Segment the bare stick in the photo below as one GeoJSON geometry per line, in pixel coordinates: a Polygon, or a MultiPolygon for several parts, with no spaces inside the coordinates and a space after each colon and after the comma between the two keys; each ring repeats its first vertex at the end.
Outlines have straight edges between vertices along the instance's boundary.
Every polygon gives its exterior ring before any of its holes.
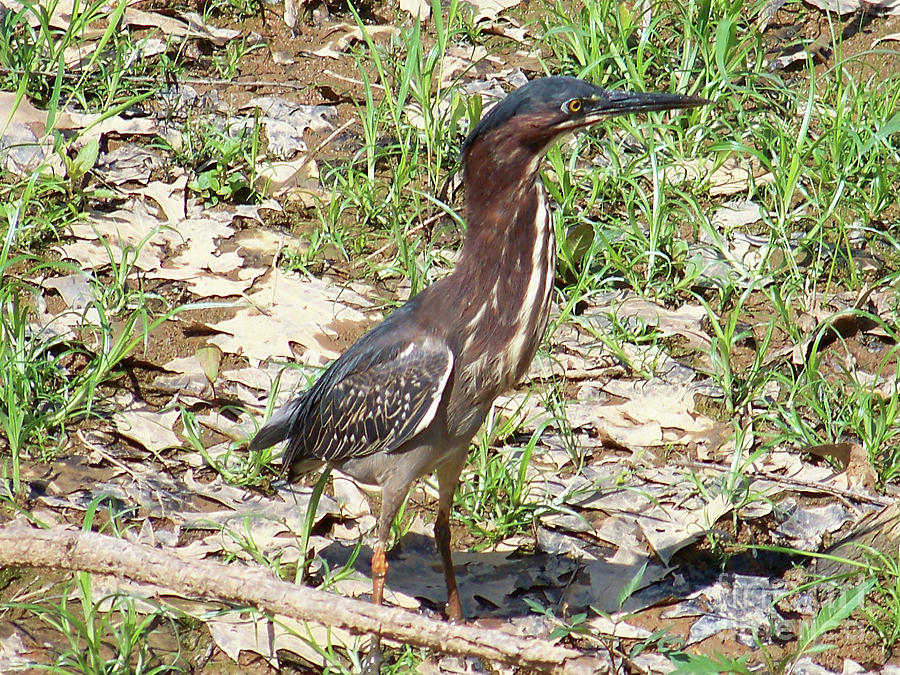
{"type": "Polygon", "coordinates": [[[539,671],[579,674],[606,672],[606,667],[592,657],[536,639],[526,639],[500,631],[464,625],[453,625],[399,609],[380,606],[277,580],[271,573],[238,565],[227,565],[211,561],[184,561],[171,552],[131,543],[100,534],[60,529],[38,530],[23,526],[8,526],[0,529],[0,567],[18,566],[78,570],[113,575],[178,591],[187,595],[252,606],[264,612],[346,629],[358,633],[375,633],[396,641],[445,653],[479,657],[539,671]]]}

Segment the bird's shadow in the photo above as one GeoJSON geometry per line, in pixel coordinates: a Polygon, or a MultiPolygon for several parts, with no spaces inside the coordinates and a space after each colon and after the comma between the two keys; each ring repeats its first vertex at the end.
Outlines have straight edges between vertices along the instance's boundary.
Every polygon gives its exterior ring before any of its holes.
{"type": "MultiPolygon", "coordinates": [[[[465,616],[486,616],[510,618],[533,613],[525,599],[529,598],[545,606],[556,606],[561,599],[562,591],[578,573],[581,562],[562,556],[552,556],[545,553],[489,552],[467,552],[453,551],[453,559],[465,616]]],[[[446,600],[446,589],[443,571],[433,538],[421,534],[409,533],[396,542],[388,554],[389,569],[386,581],[385,597],[389,603],[403,605],[403,601],[395,596],[399,593],[416,599],[427,609],[441,611],[446,600]]],[[[355,546],[335,542],[319,553],[332,570],[345,566],[353,553],[355,546]]],[[[364,545],[353,564],[358,578],[369,579],[372,548],[364,545]]]]}
{"type": "MultiPolygon", "coordinates": [[[[557,616],[597,610],[610,613],[618,611],[620,601],[624,602],[622,609],[628,611],[662,603],[674,602],[716,582],[726,572],[713,560],[695,559],[685,566],[665,566],[651,559],[622,563],[540,552],[453,552],[453,558],[465,617],[509,619],[534,615],[536,606],[546,608],[557,616]],[[640,590],[628,598],[620,598],[620,591],[636,576],[643,575],[634,586],[640,590]]],[[[446,599],[446,589],[442,569],[433,538],[421,534],[409,533],[400,539],[388,554],[389,569],[386,581],[385,599],[391,604],[403,606],[399,593],[415,599],[426,609],[441,613],[446,599]]],[[[356,546],[335,542],[319,552],[332,571],[341,568],[351,559],[356,546]]],[[[369,580],[372,549],[363,545],[353,565],[356,580],[369,580]]],[[[745,566],[737,556],[732,561],[732,572],[745,566]]],[[[775,566],[785,570],[790,563],[786,556],[775,566]]],[[[777,575],[770,561],[768,572],[777,575]]]]}

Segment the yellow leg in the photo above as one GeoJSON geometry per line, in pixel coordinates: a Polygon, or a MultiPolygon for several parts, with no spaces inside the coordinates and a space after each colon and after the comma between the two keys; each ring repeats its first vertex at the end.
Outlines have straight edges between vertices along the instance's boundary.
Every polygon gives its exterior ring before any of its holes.
{"type": "Polygon", "coordinates": [[[388,565],[385,553],[385,544],[379,540],[375,547],[371,563],[371,567],[373,587],[372,600],[374,604],[379,605],[383,604],[383,595],[385,580],[388,569],[388,565]]]}
{"type": "MultiPolygon", "coordinates": [[[[372,601],[375,605],[382,605],[385,580],[388,567],[385,554],[385,543],[379,540],[375,546],[371,562],[372,582],[373,586],[372,601]]],[[[384,659],[379,635],[373,635],[364,669],[364,675],[379,675],[384,659]]]]}
{"type": "Polygon", "coordinates": [[[442,504],[439,509],[434,529],[436,543],[442,562],[447,590],[447,596],[446,613],[449,620],[454,623],[462,621],[462,613],[460,599],[453,566],[450,544],[451,540],[449,526],[449,506],[445,509],[442,504]]]}
{"type": "MultiPolygon", "coordinates": [[[[386,558],[386,544],[389,537],[391,527],[400,505],[408,492],[408,485],[403,489],[397,489],[391,486],[384,486],[382,494],[382,508],[377,530],[377,539],[374,549],[371,562],[372,584],[372,602],[376,605],[383,605],[385,581],[389,565],[386,558]]],[[[380,635],[373,635],[369,652],[364,669],[364,675],[378,675],[384,660],[381,648],[380,635]]]]}

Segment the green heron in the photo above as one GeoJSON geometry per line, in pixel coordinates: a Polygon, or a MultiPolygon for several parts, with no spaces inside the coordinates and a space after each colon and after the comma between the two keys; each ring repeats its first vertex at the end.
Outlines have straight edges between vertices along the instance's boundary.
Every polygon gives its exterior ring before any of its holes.
{"type": "Polygon", "coordinates": [[[279,410],[257,433],[249,448],[262,449],[285,439],[284,466],[291,473],[315,460],[324,461],[362,482],[382,487],[382,503],[371,567],[373,578],[373,602],[381,605],[387,569],[385,548],[393,521],[414,480],[435,470],[439,486],[439,501],[434,530],[448,591],[447,617],[461,621],[462,611],[451,557],[449,519],[452,501],[470,443],[497,396],[515,385],[527,371],[547,327],[554,278],[555,242],[550,209],[538,169],[545,151],[560,136],[618,115],[698,106],[709,102],[703,98],[663,93],[634,93],[606,90],[574,77],[547,77],[529,82],[502,100],[473,129],[461,149],[468,229],[455,271],[420,292],[344,352],[310,388],[279,410]]]}

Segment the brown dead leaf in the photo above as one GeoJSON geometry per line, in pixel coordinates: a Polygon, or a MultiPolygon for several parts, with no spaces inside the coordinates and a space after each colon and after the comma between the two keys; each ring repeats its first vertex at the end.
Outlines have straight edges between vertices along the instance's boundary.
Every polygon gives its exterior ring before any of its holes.
{"type": "Polygon", "coordinates": [[[872,48],[876,47],[880,42],[885,41],[900,41],[900,33],[893,33],[881,37],[876,39],[872,43],[872,48]]]}
{"type": "Polygon", "coordinates": [[[222,350],[215,345],[208,344],[198,348],[195,351],[194,358],[199,362],[203,374],[211,385],[218,379],[219,371],[223,355],[222,350]]]}
{"type": "Polygon", "coordinates": [[[229,381],[239,383],[263,393],[267,398],[277,378],[279,378],[279,390],[275,395],[279,405],[284,403],[300,390],[306,387],[308,380],[302,369],[294,367],[287,367],[277,364],[265,364],[258,367],[223,371],[221,377],[229,381]]]}
{"type": "Polygon", "coordinates": [[[311,206],[316,204],[316,197],[321,201],[330,201],[330,191],[326,192],[322,187],[318,179],[319,175],[317,164],[309,155],[305,155],[291,161],[267,161],[258,163],[256,188],[266,194],[277,197],[282,196],[289,192],[300,197],[304,204],[311,206]]]}
{"type": "MultiPolygon", "coordinates": [[[[312,52],[314,55],[327,58],[338,59],[351,45],[364,42],[364,37],[362,31],[358,26],[344,23],[333,26],[330,32],[331,38],[325,46],[312,52]]],[[[377,26],[367,26],[366,31],[371,39],[376,42],[387,40],[399,35],[399,28],[394,26],[379,25],[377,26]]]]}
{"type": "MultiPolygon", "coordinates": [[[[202,298],[242,295],[261,276],[266,272],[266,268],[246,265],[238,250],[224,252],[220,251],[219,242],[232,238],[236,230],[229,224],[235,214],[231,212],[220,211],[204,216],[189,216],[178,223],[177,241],[170,244],[167,249],[179,251],[177,255],[167,254],[164,266],[161,260],[164,253],[159,251],[159,264],[147,273],[150,278],[186,281],[192,293],[202,298]]],[[[156,243],[155,237],[150,243],[156,243]]]]}
{"type": "Polygon", "coordinates": [[[240,36],[240,31],[215,27],[205,22],[201,16],[194,12],[187,12],[182,14],[183,20],[155,12],[148,12],[131,7],[125,9],[123,20],[126,25],[158,30],[164,35],[177,38],[201,38],[221,47],[231,40],[240,36]]]}
{"type": "Polygon", "coordinates": [[[133,143],[128,143],[100,155],[98,162],[98,171],[103,177],[104,181],[111,185],[122,186],[128,183],[147,184],[154,170],[161,169],[164,164],[158,153],[133,143]]]}
{"type": "Polygon", "coordinates": [[[816,573],[825,576],[832,576],[857,573],[859,568],[851,562],[843,562],[846,560],[862,562],[871,560],[873,550],[887,556],[895,557],[900,537],[900,508],[894,503],[880,509],[872,510],[863,515],[849,533],[842,537],[825,551],[830,556],[816,561],[816,573]]]}
{"type": "MultiPolygon", "coordinates": [[[[495,72],[503,68],[505,64],[501,59],[488,53],[486,48],[482,45],[453,45],[446,51],[442,65],[442,75],[441,86],[446,89],[455,84],[464,77],[472,78],[486,75],[491,69],[495,72]]],[[[442,102],[447,104],[447,100],[442,102]]]]}
{"type": "Polygon", "coordinates": [[[275,667],[279,665],[278,651],[283,650],[292,653],[318,668],[324,668],[327,662],[320,651],[322,646],[332,646],[345,649],[360,650],[363,638],[337,628],[302,622],[282,616],[271,618],[255,613],[216,614],[213,618],[203,617],[215,644],[237,663],[240,663],[240,652],[245,651],[258,654],[275,667]],[[311,644],[316,645],[319,649],[312,648],[311,644]]]}
{"type": "Polygon", "coordinates": [[[814,302],[809,311],[810,316],[818,320],[817,325],[809,331],[806,337],[791,350],[791,360],[796,365],[805,365],[814,348],[820,350],[840,339],[846,339],[860,332],[864,332],[879,325],[875,321],[859,311],[868,308],[870,297],[875,287],[870,287],[857,294],[844,294],[829,296],[826,302],[814,302]]]}
{"type": "Polygon", "coordinates": [[[337,471],[334,471],[332,481],[334,498],[338,504],[343,515],[348,518],[357,518],[371,513],[368,497],[353,479],[337,471]]]}
{"type": "Polygon", "coordinates": [[[749,166],[742,164],[739,158],[733,157],[728,159],[717,168],[715,160],[692,160],[669,165],[663,171],[666,181],[673,184],[678,184],[690,181],[703,180],[707,181],[709,185],[709,195],[714,196],[728,196],[744,192],[750,187],[751,178],[757,186],[772,183],[775,178],[773,174],[764,170],[755,163],[750,162],[749,166]]]}
{"type": "Polygon", "coordinates": [[[303,139],[306,130],[325,132],[334,128],[334,121],[337,117],[336,107],[328,105],[303,105],[280,96],[258,96],[241,107],[241,111],[252,107],[260,112],[259,121],[264,125],[266,137],[268,142],[267,155],[276,160],[285,160],[293,158],[299,153],[307,153],[307,146],[303,139]]]}
{"type": "Polygon", "coordinates": [[[645,322],[647,326],[655,328],[664,336],[679,336],[685,338],[690,346],[704,351],[708,349],[711,342],[710,336],[702,330],[701,326],[707,315],[705,309],[700,305],[685,304],[675,310],[670,310],[644,298],[629,293],[622,301],[613,305],[612,310],[619,318],[635,318],[645,322]]]}
{"type": "Polygon", "coordinates": [[[33,132],[36,137],[42,137],[46,131],[46,125],[47,113],[36,108],[24,97],[20,98],[13,92],[0,92],[0,118],[3,122],[4,133],[11,123],[18,124],[27,128],[33,132]]]}
{"type": "Polygon", "coordinates": [[[482,29],[484,33],[489,34],[496,35],[510,39],[525,45],[530,45],[533,36],[529,28],[523,26],[513,18],[508,16],[504,16],[497,19],[493,24],[486,26],[482,29]]]}
{"type": "Polygon", "coordinates": [[[49,26],[66,32],[70,25],[74,9],[75,0],[61,0],[53,4],[41,5],[41,9],[45,11],[53,7],[47,18],[43,18],[32,11],[24,11],[25,5],[17,0],[0,0],[0,6],[13,13],[21,12],[28,24],[33,27],[38,27],[45,21],[49,26]]]}
{"type": "Polygon", "coordinates": [[[692,510],[655,507],[648,512],[637,516],[636,520],[650,546],[663,563],[667,565],[675,553],[708,533],[715,525],[719,518],[731,511],[733,506],[723,494],[719,494],[709,502],[698,508],[692,510]]]}
{"type": "Polygon", "coordinates": [[[816,456],[835,459],[838,463],[846,469],[850,461],[852,447],[856,444],[848,443],[838,443],[832,444],[818,445],[807,447],[804,451],[816,456]]]}
{"type": "Polygon", "coordinates": [[[728,202],[719,207],[711,218],[711,222],[715,227],[727,230],[755,223],[762,219],[761,206],[757,203],[750,200],[738,200],[728,202]]]}
{"type": "Polygon", "coordinates": [[[400,9],[409,13],[413,18],[417,18],[424,21],[430,18],[431,14],[431,2],[428,0],[400,0],[399,5],[400,9]]]}
{"type": "Polygon", "coordinates": [[[172,360],[162,367],[176,371],[160,373],[153,379],[153,388],[161,392],[166,392],[178,395],[179,399],[182,403],[188,403],[209,400],[212,391],[211,384],[205,376],[200,365],[195,357],[186,357],[172,360]],[[182,367],[184,372],[175,369],[182,367]]]}
{"type": "Polygon", "coordinates": [[[585,589],[583,584],[573,584],[566,592],[567,599],[575,607],[592,606],[610,614],[619,610],[617,598],[624,587],[629,584],[644,569],[637,588],[643,588],[664,578],[671,570],[666,566],[648,562],[646,553],[620,548],[613,555],[601,560],[589,560],[584,562],[588,577],[589,585],[585,589]]]}
{"type": "Polygon", "coordinates": [[[169,184],[159,181],[154,181],[136,190],[135,193],[141,194],[154,200],[160,207],[165,215],[167,224],[181,226],[186,219],[185,206],[183,194],[187,184],[187,175],[182,175],[169,184]]]}
{"type": "Polygon", "coordinates": [[[482,21],[493,21],[505,10],[520,4],[521,0],[463,0],[468,4],[472,5],[475,10],[473,20],[476,24],[482,21]]]}
{"type": "Polygon", "coordinates": [[[631,625],[622,620],[613,621],[610,617],[604,616],[594,616],[585,623],[596,633],[626,639],[642,640],[649,637],[651,633],[648,629],[631,625]]]}
{"type": "Polygon", "coordinates": [[[872,465],[869,454],[865,448],[859,443],[842,443],[838,446],[849,446],[848,451],[843,464],[845,468],[844,472],[832,481],[835,486],[874,495],[879,482],[878,473],[872,465]]]}
{"type": "Polygon", "coordinates": [[[56,247],[62,256],[76,261],[85,269],[101,268],[110,264],[110,254],[118,264],[126,253],[132,258],[135,266],[148,273],[161,268],[161,260],[169,250],[178,247],[182,240],[180,234],[169,228],[149,208],[144,200],[132,199],[122,208],[109,213],[95,211],[90,213],[87,221],[77,221],[69,226],[76,240],[56,247]],[[109,252],[101,241],[101,237],[109,246],[109,252]]]}
{"type": "Polygon", "coordinates": [[[859,11],[864,7],[866,12],[874,14],[900,15],[900,0],[804,0],[808,4],[826,12],[838,14],[842,17],[859,11]]]}
{"type": "Polygon", "coordinates": [[[606,434],[617,445],[634,450],[639,448],[672,444],[684,444],[708,438],[716,426],[715,421],[697,412],[694,405],[694,388],[689,385],[667,383],[658,378],[646,381],[612,380],[601,387],[601,391],[625,400],[624,402],[611,404],[605,401],[580,400],[569,404],[566,409],[567,417],[572,428],[593,428],[596,433],[606,434]]]}
{"type": "Polygon", "coordinates": [[[781,476],[810,485],[814,485],[826,482],[834,476],[834,472],[830,467],[823,465],[815,465],[803,461],[798,453],[785,451],[775,451],[763,456],[753,462],[751,466],[753,470],[781,476]]]}
{"type": "Polygon", "coordinates": [[[66,175],[65,165],[60,155],[54,151],[52,139],[48,136],[46,127],[47,113],[36,108],[25,98],[20,98],[13,92],[0,92],[0,133],[0,161],[6,170],[17,175],[29,174],[39,168],[45,173],[62,177],[66,175]]]}
{"type": "Polygon", "coordinates": [[[181,447],[184,442],[174,433],[173,428],[180,415],[177,410],[163,411],[155,411],[144,405],[133,404],[112,414],[113,420],[117,430],[120,434],[136,442],[155,454],[169,448],[181,447]]]}
{"type": "Polygon", "coordinates": [[[49,337],[75,337],[74,329],[84,326],[101,325],[101,319],[98,311],[94,304],[95,299],[90,277],[85,271],[69,275],[42,280],[41,287],[52,289],[59,293],[67,308],[55,314],[48,313],[46,300],[43,295],[37,294],[33,297],[36,313],[38,331],[49,337]]]}
{"type": "Polygon", "coordinates": [[[320,279],[285,273],[275,267],[249,299],[254,306],[240,311],[235,317],[209,327],[221,333],[210,340],[228,353],[244,355],[254,364],[270,359],[293,358],[290,342],[298,343],[302,348],[300,359],[304,363],[322,365],[338,357],[341,352],[334,340],[337,335],[336,323],[356,325],[360,332],[368,323],[367,317],[354,307],[367,307],[369,302],[357,293],[320,279]]]}
{"type": "Polygon", "coordinates": [[[97,113],[83,113],[72,110],[67,110],[60,115],[55,123],[55,128],[76,131],[80,131],[79,138],[82,143],[93,138],[98,138],[112,133],[122,136],[144,136],[160,134],[161,130],[157,120],[150,117],[138,117],[124,118],[120,116],[107,116],[97,113]]]}
{"type": "Polygon", "coordinates": [[[188,37],[199,37],[208,41],[217,46],[223,46],[232,40],[238,38],[241,34],[240,30],[222,28],[211,25],[199,14],[195,12],[185,12],[181,14],[189,29],[188,37]]]}
{"type": "Polygon", "coordinates": [[[789,497],[778,503],[782,521],[773,532],[781,542],[803,551],[819,551],[826,536],[837,531],[846,523],[853,520],[852,510],[848,506],[834,501],[818,506],[808,506],[789,497]]]}

